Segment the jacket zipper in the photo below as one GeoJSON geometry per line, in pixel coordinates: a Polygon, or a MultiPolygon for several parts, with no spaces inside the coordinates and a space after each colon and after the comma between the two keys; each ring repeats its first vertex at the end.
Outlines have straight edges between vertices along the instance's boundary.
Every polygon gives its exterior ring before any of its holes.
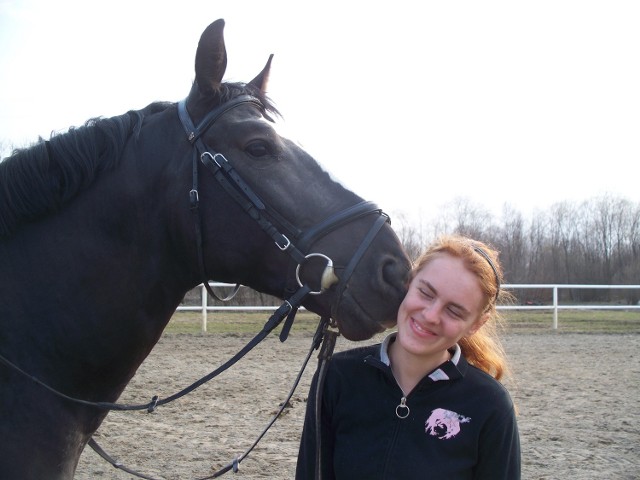
{"type": "Polygon", "coordinates": [[[409,408],[406,404],[406,396],[403,396],[400,401],[400,403],[396,408],[396,414],[399,419],[403,419],[408,417],[410,413],[410,409],[409,408]]]}
{"type": "Polygon", "coordinates": [[[399,384],[392,369],[389,369],[397,385],[403,394],[400,400],[400,404],[396,406],[395,412],[397,417],[400,419],[404,419],[408,417],[410,413],[410,409],[406,404],[407,399],[407,395],[399,384]]]}

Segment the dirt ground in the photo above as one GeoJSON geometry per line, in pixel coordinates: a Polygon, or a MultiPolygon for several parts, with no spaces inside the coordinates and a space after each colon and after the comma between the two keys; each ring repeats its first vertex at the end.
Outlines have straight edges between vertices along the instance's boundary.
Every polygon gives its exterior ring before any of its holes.
{"type": "MultiPolygon", "coordinates": [[[[523,479],[547,480],[554,479],[640,479],[640,335],[538,334],[515,334],[505,335],[504,341],[515,375],[507,385],[518,407],[523,461],[523,479]]],[[[231,369],[189,395],[150,414],[137,412],[111,412],[94,438],[105,450],[128,467],[158,479],[192,479],[206,477],[244,453],[256,439],[286,397],[310,346],[310,337],[293,334],[283,345],[272,335],[231,369]]],[[[167,397],[213,370],[240,349],[251,337],[242,335],[194,335],[166,334],[141,367],[121,398],[121,403],[146,403],[154,395],[167,397]]],[[[249,456],[242,461],[238,473],[227,472],[222,478],[257,479],[292,479],[310,380],[317,362],[315,351],[289,407],[249,456]]],[[[129,479],[134,477],[109,465],[88,447],[80,459],[76,479],[129,479]]],[[[354,345],[341,338],[336,349],[341,350],[354,345]]]]}

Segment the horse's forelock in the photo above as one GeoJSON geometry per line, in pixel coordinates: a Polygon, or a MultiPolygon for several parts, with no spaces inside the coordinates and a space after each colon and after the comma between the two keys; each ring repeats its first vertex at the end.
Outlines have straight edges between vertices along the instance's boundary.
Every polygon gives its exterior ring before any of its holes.
{"type": "Polygon", "coordinates": [[[258,99],[264,107],[265,116],[270,120],[275,116],[281,116],[271,99],[261,90],[250,84],[238,82],[227,82],[222,84],[215,90],[210,92],[205,99],[207,109],[212,110],[219,105],[221,105],[241,95],[250,95],[258,99]]]}

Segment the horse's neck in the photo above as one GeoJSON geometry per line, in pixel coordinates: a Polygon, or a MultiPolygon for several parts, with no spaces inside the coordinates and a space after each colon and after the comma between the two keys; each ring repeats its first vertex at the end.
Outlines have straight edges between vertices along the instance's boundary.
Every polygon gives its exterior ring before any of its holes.
{"type": "Polygon", "coordinates": [[[37,375],[56,368],[73,370],[83,380],[81,366],[89,364],[96,371],[114,372],[109,386],[102,384],[103,391],[85,393],[96,394],[119,387],[130,378],[156,342],[189,285],[167,253],[169,241],[161,237],[166,229],[156,218],[139,219],[136,211],[120,199],[115,199],[113,208],[102,203],[97,194],[87,192],[59,213],[26,226],[1,244],[0,255],[10,260],[0,265],[0,324],[11,338],[0,340],[0,352],[5,346],[16,359],[36,365],[37,360],[26,356],[42,355],[44,361],[37,375]],[[32,296],[14,294],[17,287],[32,291],[32,296]],[[20,349],[28,343],[39,343],[28,348],[20,349]]]}
{"type": "MultiPolygon", "coordinates": [[[[71,397],[95,401],[115,401],[157,340],[184,293],[184,283],[170,266],[158,261],[160,248],[168,248],[159,238],[140,245],[141,238],[123,238],[137,229],[119,223],[115,216],[112,225],[121,231],[104,232],[91,227],[99,213],[75,204],[71,209],[36,224],[28,225],[0,245],[0,258],[7,259],[0,267],[0,353],[32,375],[71,397]],[[29,290],[32,295],[17,294],[17,289],[29,290]]],[[[70,478],[83,445],[102,420],[106,412],[91,408],[73,412],[67,402],[15,372],[8,377],[0,377],[0,437],[16,448],[16,455],[24,456],[24,469],[15,478],[70,478]],[[13,418],[20,419],[20,429],[13,429],[13,421],[2,421],[3,412],[10,412],[13,418]],[[11,388],[2,383],[10,378],[11,388]],[[36,446],[32,438],[42,438],[36,446]]]]}

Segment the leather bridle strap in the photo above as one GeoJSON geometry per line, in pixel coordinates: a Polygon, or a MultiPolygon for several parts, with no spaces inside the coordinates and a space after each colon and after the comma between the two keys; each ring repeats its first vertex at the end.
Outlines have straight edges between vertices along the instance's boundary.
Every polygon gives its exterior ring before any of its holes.
{"type": "MultiPolygon", "coordinates": [[[[307,230],[297,239],[296,243],[300,251],[306,252],[316,241],[337,229],[360,218],[376,213],[389,219],[375,203],[367,201],[362,201],[334,214],[307,230]]],[[[293,282],[296,278],[294,272],[297,266],[294,261],[290,266],[290,271],[288,276],[289,280],[285,293],[285,298],[293,293],[298,286],[293,282]]],[[[336,303],[339,303],[341,296],[336,296],[336,303]]],[[[360,248],[363,248],[361,243],[360,248]]]]}
{"type": "Polygon", "coordinates": [[[111,457],[93,438],[90,438],[88,445],[91,448],[101,457],[115,468],[123,471],[131,475],[147,480],[157,480],[156,478],[141,473],[127,467],[125,465],[111,457]]]}
{"type": "Polygon", "coordinates": [[[248,186],[231,166],[223,155],[212,150],[202,141],[201,136],[208,128],[226,112],[242,104],[253,104],[264,112],[264,107],[258,99],[249,95],[241,95],[221,105],[209,113],[197,126],[192,122],[186,107],[186,99],[178,102],[178,114],[189,141],[194,147],[192,165],[192,188],[189,193],[191,210],[195,218],[196,239],[198,263],[201,278],[206,289],[213,297],[222,300],[212,290],[209,285],[204,259],[202,235],[202,221],[199,208],[198,177],[198,158],[213,173],[214,177],[227,192],[259,225],[274,241],[280,250],[285,251],[299,262],[304,262],[304,255],[291,244],[290,240],[275,227],[265,216],[267,212],[295,236],[300,232],[277,213],[269,209],[253,190],[248,186]]]}
{"type": "Polygon", "coordinates": [[[192,122],[186,108],[186,100],[180,101],[178,105],[178,114],[182,124],[187,134],[188,139],[192,145],[200,140],[201,135],[205,133],[210,127],[217,120],[228,111],[243,103],[250,103],[258,106],[262,112],[264,107],[260,100],[253,96],[249,95],[241,95],[223,103],[208,113],[200,122],[197,126],[192,122]]]}
{"type": "Polygon", "coordinates": [[[368,201],[362,201],[343,210],[327,218],[318,224],[305,231],[300,237],[297,242],[299,248],[304,251],[320,238],[337,229],[357,219],[373,213],[383,214],[381,209],[375,203],[368,201]]]}
{"type": "MultiPolygon", "coordinates": [[[[274,242],[280,250],[287,253],[298,263],[304,262],[305,256],[264,214],[266,210],[266,206],[258,196],[237,173],[222,154],[218,153],[212,154],[208,150],[200,155],[201,162],[210,170],[217,181],[274,242]]],[[[295,227],[288,227],[290,231],[295,227]]]]}
{"type": "MultiPolygon", "coordinates": [[[[186,99],[178,102],[178,116],[187,136],[188,141],[194,146],[192,165],[192,188],[189,193],[190,207],[195,219],[196,244],[198,268],[200,272],[200,277],[205,288],[212,297],[224,302],[233,297],[241,286],[237,284],[233,292],[225,298],[221,298],[211,289],[204,261],[204,250],[202,236],[202,221],[199,206],[198,158],[207,152],[207,147],[201,137],[215,121],[230,110],[242,104],[253,104],[264,112],[264,107],[258,99],[250,95],[241,95],[219,106],[207,114],[197,126],[191,120],[186,107],[186,99]]],[[[234,191],[227,185],[223,185],[228,192],[234,191]]],[[[257,201],[257,195],[252,199],[257,201]]],[[[258,207],[262,202],[257,202],[258,207]]],[[[218,179],[219,182],[226,181],[218,179]]]]}
{"type": "MultiPolygon", "coordinates": [[[[343,272],[341,273],[339,282],[336,293],[336,298],[341,299],[348,285],[348,282],[355,269],[375,237],[384,224],[390,222],[389,218],[384,213],[379,217],[378,217],[361,243],[357,250],[353,255],[349,263],[343,272]]],[[[337,317],[337,310],[339,306],[339,300],[332,305],[332,317],[337,317]]]]}
{"type": "Polygon", "coordinates": [[[324,387],[324,383],[329,362],[332,358],[337,338],[339,334],[336,330],[329,330],[326,325],[323,337],[324,339],[318,356],[319,362],[317,368],[317,373],[315,395],[315,409],[316,445],[315,480],[322,480],[322,400],[324,387]]]}

